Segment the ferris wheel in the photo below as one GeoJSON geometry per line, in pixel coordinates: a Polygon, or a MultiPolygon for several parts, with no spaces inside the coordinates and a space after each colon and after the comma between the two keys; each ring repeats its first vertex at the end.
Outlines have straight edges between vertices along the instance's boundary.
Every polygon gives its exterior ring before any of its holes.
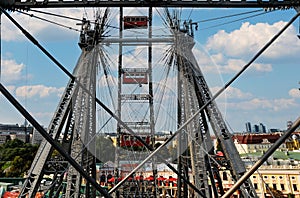
{"type": "MultiPolygon", "coordinates": [[[[195,44],[193,37],[198,25],[191,20],[181,21],[179,12],[171,12],[165,9],[157,14],[165,16],[160,21],[165,27],[155,27],[152,7],[141,13],[126,13],[126,9],[120,8],[117,13],[118,21],[117,25],[111,25],[111,9],[105,9],[98,12],[95,21],[82,20],[79,43],[82,53],[72,74],[68,74],[71,78],[55,112],[47,131],[65,150],[83,169],[72,167],[65,155],[57,155],[53,158],[54,150],[60,147],[48,141],[43,142],[32,166],[27,180],[21,192],[21,196],[34,196],[41,185],[42,178],[48,174],[52,175],[52,184],[47,189],[48,196],[58,197],[60,193],[68,197],[97,197],[96,189],[105,195],[111,194],[117,197],[158,197],[162,195],[193,197],[220,197],[227,191],[222,184],[222,177],[228,173],[236,182],[246,171],[244,166],[232,141],[231,136],[220,111],[209,88],[206,80],[192,51],[195,44]],[[95,183],[90,177],[100,181],[102,172],[105,176],[99,189],[93,187],[95,183]],[[217,142],[214,146],[211,134],[215,135],[217,142]],[[104,166],[111,163],[111,167],[104,166]]],[[[257,197],[255,191],[250,181],[246,179],[237,192],[246,197],[257,197]]]]}

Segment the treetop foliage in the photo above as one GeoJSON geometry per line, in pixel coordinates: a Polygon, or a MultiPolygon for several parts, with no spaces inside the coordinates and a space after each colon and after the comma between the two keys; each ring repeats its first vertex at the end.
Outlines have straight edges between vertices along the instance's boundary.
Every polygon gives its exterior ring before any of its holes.
{"type": "Polygon", "coordinates": [[[34,158],[38,148],[38,145],[33,145],[28,143],[24,143],[24,142],[18,139],[14,139],[14,140],[7,141],[7,142],[1,145],[0,146],[0,177],[23,177],[26,172],[27,171],[28,171],[34,158]]]}

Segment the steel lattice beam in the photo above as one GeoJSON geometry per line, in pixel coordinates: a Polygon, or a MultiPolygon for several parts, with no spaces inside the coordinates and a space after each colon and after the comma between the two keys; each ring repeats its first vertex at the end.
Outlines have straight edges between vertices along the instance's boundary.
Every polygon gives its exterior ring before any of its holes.
{"type": "Polygon", "coordinates": [[[268,0],[264,1],[260,0],[233,0],[229,1],[221,0],[0,0],[0,7],[11,10],[18,9],[43,8],[83,7],[200,7],[204,7],[219,8],[223,7],[240,8],[287,8],[296,7],[300,6],[300,0],[268,0]]]}

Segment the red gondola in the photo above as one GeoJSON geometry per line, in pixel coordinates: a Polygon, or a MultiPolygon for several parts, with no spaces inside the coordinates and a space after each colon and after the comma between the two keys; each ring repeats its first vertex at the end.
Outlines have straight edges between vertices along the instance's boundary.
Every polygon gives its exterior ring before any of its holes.
{"type": "Polygon", "coordinates": [[[148,82],[148,77],[146,73],[124,73],[123,78],[123,84],[147,84],[148,82]]]}
{"type": "MultiPolygon", "coordinates": [[[[138,140],[133,136],[128,134],[123,134],[125,135],[121,135],[121,139],[120,146],[123,147],[143,147],[144,145],[138,140]]],[[[143,139],[147,144],[150,144],[150,136],[140,136],[142,140],[143,139]]]]}
{"type": "Polygon", "coordinates": [[[146,16],[124,16],[124,29],[139,28],[147,28],[148,26],[148,17],[146,16]]]}
{"type": "Polygon", "coordinates": [[[143,68],[124,68],[123,71],[123,84],[147,84],[148,82],[148,73],[147,69],[143,68]]]}

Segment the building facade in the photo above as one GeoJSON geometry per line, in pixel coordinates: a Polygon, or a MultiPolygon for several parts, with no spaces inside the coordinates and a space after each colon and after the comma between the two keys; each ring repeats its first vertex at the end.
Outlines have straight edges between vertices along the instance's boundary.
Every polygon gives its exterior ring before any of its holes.
{"type": "Polygon", "coordinates": [[[32,135],[33,131],[33,127],[29,126],[21,125],[20,127],[18,124],[14,125],[10,124],[0,124],[0,144],[2,144],[9,140],[18,139],[26,143],[29,143],[30,141],[30,136],[32,135]]]}
{"type": "Polygon", "coordinates": [[[292,196],[296,198],[300,198],[300,167],[298,164],[297,166],[287,165],[278,166],[274,165],[271,165],[267,166],[261,166],[258,171],[254,173],[251,177],[251,180],[256,191],[259,197],[263,197],[261,198],[268,197],[272,197],[268,192],[268,187],[271,187],[273,189],[281,191],[283,193],[284,197],[292,196]]]}
{"type": "MultiPolygon", "coordinates": [[[[250,178],[254,188],[259,198],[270,198],[273,196],[269,192],[268,188],[270,188],[281,191],[284,197],[288,198],[289,197],[300,198],[300,166],[294,166],[288,165],[278,166],[261,166],[250,178]]],[[[230,189],[235,183],[232,178],[228,176],[229,172],[224,171],[221,176],[223,182],[223,186],[225,191],[230,189]]],[[[251,168],[251,166],[248,166],[247,169],[251,168]]]]}
{"type": "MultiPolygon", "coordinates": [[[[273,196],[269,193],[271,188],[282,192],[283,197],[289,197],[300,198],[300,167],[298,159],[293,159],[279,159],[275,160],[275,159],[269,161],[260,167],[255,173],[251,175],[250,179],[257,193],[259,198],[268,198],[273,196]]],[[[268,150],[273,144],[275,142],[280,138],[282,133],[254,134],[245,133],[247,134],[234,134],[233,139],[237,149],[240,154],[248,154],[260,152],[262,154],[255,159],[252,157],[247,157],[244,161],[246,165],[246,169],[250,169],[257,159],[262,156],[264,152],[268,150]]],[[[299,132],[294,132],[291,137],[287,139],[285,143],[280,146],[278,150],[282,151],[288,155],[292,151],[299,150],[300,145],[299,140],[299,132]]],[[[235,182],[225,174],[221,175],[221,176],[225,184],[225,188],[230,188],[235,182]]]]}
{"type": "MultiPolygon", "coordinates": [[[[253,134],[247,133],[245,134],[237,134],[233,135],[233,140],[236,147],[239,153],[242,154],[259,152],[263,152],[269,149],[273,144],[276,141],[280,138],[281,134],[281,133],[261,134],[253,134]]],[[[279,147],[282,149],[285,149],[287,145],[283,144],[279,147]]]]}

